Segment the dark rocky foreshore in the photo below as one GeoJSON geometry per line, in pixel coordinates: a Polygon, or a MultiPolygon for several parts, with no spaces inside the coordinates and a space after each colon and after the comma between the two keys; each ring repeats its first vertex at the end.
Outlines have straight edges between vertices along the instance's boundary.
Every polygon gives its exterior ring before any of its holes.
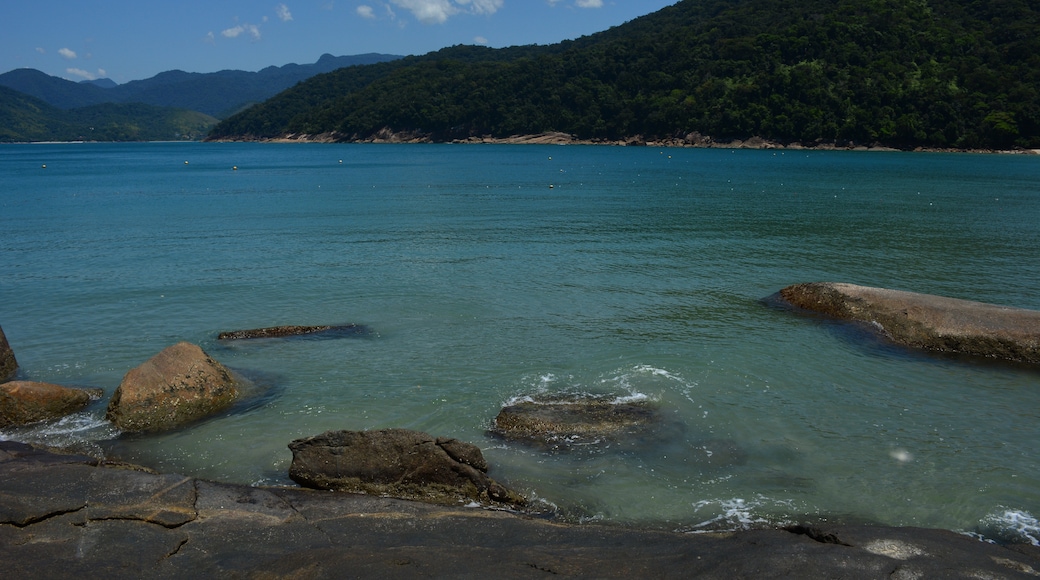
{"type": "Polygon", "coordinates": [[[1001,547],[948,531],[910,528],[822,525],[713,534],[686,534],[593,525],[563,525],[510,512],[435,505],[364,495],[285,488],[260,488],[214,483],[178,475],[158,474],[124,465],[106,465],[86,456],[62,455],[14,442],[0,442],[0,558],[6,578],[68,578],[72,577],[139,578],[234,577],[254,578],[433,577],[535,578],[549,576],[611,578],[653,577],[742,578],[1034,578],[1040,575],[1040,548],[1023,545],[1001,547]]]}

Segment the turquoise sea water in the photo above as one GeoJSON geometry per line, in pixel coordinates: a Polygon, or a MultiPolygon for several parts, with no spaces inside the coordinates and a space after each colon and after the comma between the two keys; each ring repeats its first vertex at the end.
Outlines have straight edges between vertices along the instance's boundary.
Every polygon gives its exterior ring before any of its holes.
{"type": "Polygon", "coordinates": [[[914,353],[886,345],[864,331],[772,307],[762,300],[792,282],[843,281],[1040,309],[1040,158],[1033,156],[480,145],[289,145],[177,143],[8,145],[0,147],[0,323],[17,354],[23,378],[114,390],[125,373],[168,345],[185,339],[270,388],[263,397],[222,416],[164,436],[122,437],[102,421],[106,401],[58,424],[0,432],[0,437],[86,446],[163,470],[248,484],[288,484],[289,441],[333,429],[411,428],[474,442],[485,451],[494,476],[572,518],[694,531],[819,519],[937,527],[1034,541],[1040,536],[1040,371],[914,353]],[[502,406],[516,397],[582,392],[651,399],[663,410],[668,437],[661,441],[552,454],[491,438],[485,432],[502,406]],[[362,323],[368,334],[333,340],[270,340],[220,344],[219,331],[277,325],[362,323]]]}

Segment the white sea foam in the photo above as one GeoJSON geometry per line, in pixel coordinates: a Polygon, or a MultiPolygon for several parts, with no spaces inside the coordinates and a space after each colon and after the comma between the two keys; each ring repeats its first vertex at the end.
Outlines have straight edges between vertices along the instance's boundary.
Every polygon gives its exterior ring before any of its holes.
{"type": "Polygon", "coordinates": [[[694,503],[695,512],[706,511],[717,512],[715,516],[688,527],[684,530],[691,533],[703,533],[725,531],[745,530],[759,527],[781,525],[787,523],[771,519],[760,512],[769,510],[790,513],[793,507],[789,500],[776,500],[760,495],[751,500],[740,498],[703,500],[694,503]],[[777,506],[784,509],[776,510],[777,506]]]}
{"type": "Polygon", "coordinates": [[[652,375],[659,376],[672,380],[680,382],[685,384],[686,382],[680,375],[672,373],[664,369],[660,369],[649,365],[637,365],[634,369],[635,372],[644,373],[648,373],[652,375]]]}
{"type": "Polygon", "coordinates": [[[91,413],[82,412],[66,416],[57,421],[38,424],[0,431],[0,440],[12,440],[30,443],[36,443],[59,447],[69,447],[80,444],[112,439],[119,435],[119,431],[109,422],[102,417],[91,413]]]}
{"type": "Polygon", "coordinates": [[[677,387],[684,396],[690,398],[689,391],[697,385],[688,381],[680,375],[664,369],[645,364],[641,364],[605,373],[595,383],[594,387],[588,388],[573,376],[560,377],[552,373],[547,373],[521,381],[531,386],[525,392],[511,397],[504,402],[504,406],[526,403],[543,404],[565,404],[569,401],[577,402],[589,399],[601,399],[617,405],[650,401],[659,401],[661,396],[647,391],[657,386],[662,390],[670,390],[677,387]],[[671,384],[662,385],[659,378],[671,384]]]}
{"type": "Polygon", "coordinates": [[[980,535],[988,540],[992,534],[1004,539],[1021,542],[1027,542],[1035,546],[1040,546],[1040,521],[1030,513],[1024,511],[1007,508],[1002,508],[996,512],[985,517],[981,522],[983,530],[980,535]]]}

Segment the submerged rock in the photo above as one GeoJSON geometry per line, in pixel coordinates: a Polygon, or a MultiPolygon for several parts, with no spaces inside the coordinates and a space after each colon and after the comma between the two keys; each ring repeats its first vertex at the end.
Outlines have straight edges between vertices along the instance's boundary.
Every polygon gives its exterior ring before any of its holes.
{"type": "Polygon", "coordinates": [[[219,412],[231,406],[239,396],[239,380],[225,367],[210,357],[197,345],[181,342],[165,349],[141,365],[129,371],[113,395],[108,408],[106,417],[120,429],[129,432],[150,432],[168,430],[219,412]]]}
{"type": "Polygon", "coordinates": [[[525,498],[487,477],[488,466],[477,446],[454,439],[435,438],[423,432],[401,429],[385,429],[377,431],[330,431],[320,435],[294,441],[288,445],[294,454],[288,476],[304,487],[388,496],[445,504],[473,501],[514,506],[524,505],[525,498]]]}
{"type": "Polygon", "coordinates": [[[0,382],[4,381],[14,376],[18,365],[13,352],[1,327],[0,328],[0,382]]]}
{"type": "Polygon", "coordinates": [[[1040,365],[1040,311],[1022,309],[932,295],[839,283],[798,283],[780,290],[779,296],[790,305],[840,319],[864,322],[879,327],[890,340],[905,346],[943,352],[958,353],[1040,365]]]}
{"type": "Polygon", "coordinates": [[[14,381],[0,384],[0,427],[19,426],[44,421],[55,420],[83,409],[93,401],[100,399],[103,394],[102,389],[85,389],[71,388],[49,383],[26,381],[14,381]]]}
{"type": "Polygon", "coordinates": [[[353,324],[341,325],[297,326],[281,326],[223,332],[218,335],[218,340],[230,340],[285,337],[315,335],[335,337],[364,334],[366,330],[364,326],[353,324]]]}
{"type": "Polygon", "coordinates": [[[661,423],[661,417],[656,407],[647,401],[620,401],[604,397],[568,397],[523,401],[504,407],[496,418],[490,433],[504,438],[558,449],[578,445],[644,437],[652,433],[661,423]]]}

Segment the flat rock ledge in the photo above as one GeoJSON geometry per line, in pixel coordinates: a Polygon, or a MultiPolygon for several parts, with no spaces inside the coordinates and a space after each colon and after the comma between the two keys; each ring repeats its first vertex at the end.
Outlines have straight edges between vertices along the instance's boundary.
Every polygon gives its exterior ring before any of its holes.
{"type": "Polygon", "coordinates": [[[342,336],[364,334],[365,327],[355,324],[348,324],[344,325],[332,325],[302,326],[294,325],[270,327],[222,332],[218,334],[218,340],[235,340],[269,338],[281,338],[285,337],[318,335],[323,336],[342,336]]]}
{"type": "Polygon", "coordinates": [[[817,282],[792,285],[780,290],[779,295],[783,301],[798,308],[815,312],[839,319],[857,321],[873,325],[895,343],[914,348],[992,358],[1038,365],[1040,361],[1040,311],[1036,311],[918,293],[862,286],[844,283],[817,282]]]}
{"type": "Polygon", "coordinates": [[[0,327],[0,383],[15,376],[18,365],[12,349],[9,344],[7,339],[3,332],[2,327],[0,327]]]}
{"type": "Polygon", "coordinates": [[[54,384],[29,381],[14,381],[0,384],[0,428],[5,427],[26,425],[42,421],[55,420],[83,409],[103,396],[103,390],[99,388],[93,389],[72,388],[54,384]]]}
{"type": "Polygon", "coordinates": [[[448,505],[472,502],[489,505],[519,507],[527,502],[522,496],[493,480],[487,475],[488,465],[478,447],[452,438],[435,438],[425,433],[406,429],[384,429],[376,431],[331,431],[312,437],[293,441],[289,446],[293,454],[289,477],[304,487],[411,499],[448,505]]]}
{"type": "Polygon", "coordinates": [[[440,506],[372,496],[288,488],[262,488],[214,483],[179,475],[153,473],[125,466],[107,465],[89,457],[59,454],[20,443],[0,441],[0,556],[6,577],[47,579],[84,577],[177,579],[190,577],[299,578],[381,577],[542,578],[546,577],[755,579],[764,578],[1036,578],[1040,571],[1040,548],[1027,545],[999,546],[948,531],[912,528],[824,525],[710,534],[687,534],[597,525],[563,525],[506,511],[440,506]]]}

